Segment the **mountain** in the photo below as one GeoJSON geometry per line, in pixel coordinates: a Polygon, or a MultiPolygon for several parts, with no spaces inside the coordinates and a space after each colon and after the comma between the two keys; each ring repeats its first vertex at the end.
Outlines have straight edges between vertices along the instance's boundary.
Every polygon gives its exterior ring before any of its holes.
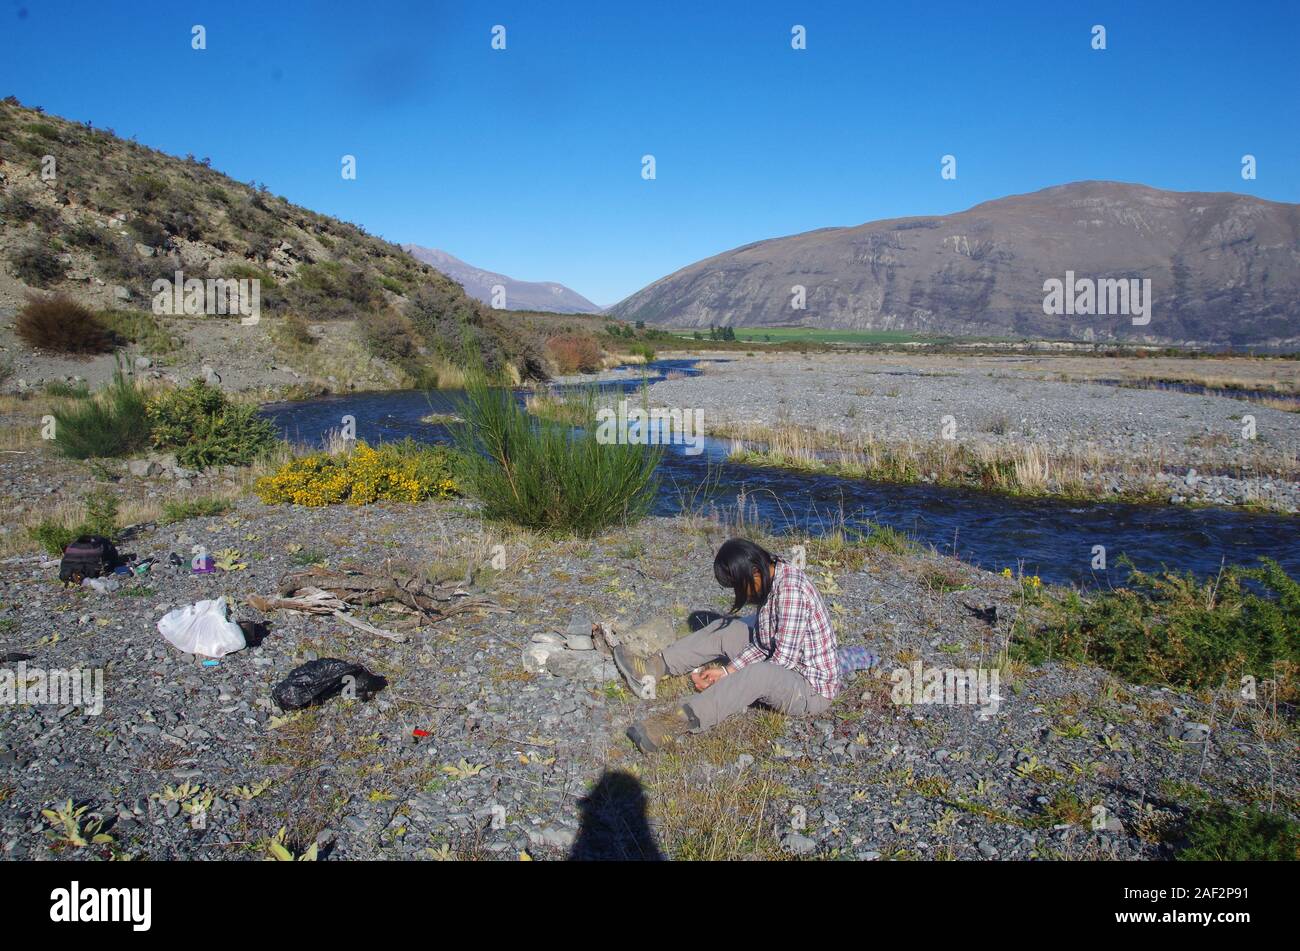
{"type": "Polygon", "coordinates": [[[99,128],[50,115],[10,97],[0,102],[0,350],[6,378],[27,383],[74,374],[96,380],[113,371],[116,353],[89,360],[34,349],[18,338],[10,321],[30,298],[60,295],[108,314],[117,324],[134,328],[126,348],[153,362],[153,373],[182,379],[209,365],[234,388],[294,386],[336,390],[427,385],[436,377],[455,380],[466,362],[480,362],[515,379],[545,377],[544,337],[518,328],[514,321],[468,297],[454,281],[359,226],[300,207],[258,185],[235,181],[213,169],[207,159],[173,157],[99,128]],[[238,282],[260,288],[257,319],[247,320],[223,307],[223,289],[238,282]],[[181,271],[187,300],[182,310],[159,304],[157,281],[173,282],[181,271]],[[190,283],[197,287],[196,308],[189,310],[190,283]]]}
{"type": "Polygon", "coordinates": [[[678,327],[803,325],[820,328],[905,331],[928,334],[1286,346],[1300,342],[1300,206],[1230,193],[1172,192],[1134,184],[1088,180],[990,201],[956,214],[883,220],[852,227],[833,227],[750,244],[690,265],[655,282],[610,308],[610,316],[678,327]],[[1067,271],[1077,280],[1149,279],[1152,303],[1149,323],[1135,325],[1131,316],[1044,313],[1046,280],[1066,281],[1067,271]],[[794,285],[806,287],[806,309],[793,309],[794,285]]]}
{"type": "Polygon", "coordinates": [[[492,301],[493,287],[502,286],[505,292],[505,303],[503,309],[540,311],[559,313],[599,313],[601,308],[569,288],[557,283],[519,281],[502,274],[477,268],[443,251],[404,243],[403,249],[420,261],[427,264],[461,284],[468,295],[490,305],[492,301]]]}

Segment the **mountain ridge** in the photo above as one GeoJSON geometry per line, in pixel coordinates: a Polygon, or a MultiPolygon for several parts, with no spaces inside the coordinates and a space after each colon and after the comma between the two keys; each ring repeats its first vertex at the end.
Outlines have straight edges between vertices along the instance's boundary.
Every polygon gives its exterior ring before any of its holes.
{"type": "Polygon", "coordinates": [[[989,200],[952,214],[905,216],[762,239],[698,261],[655,281],[608,309],[617,318],[679,327],[804,325],[817,328],[887,330],[974,336],[1002,335],[1240,345],[1286,345],[1300,342],[1300,206],[1229,192],[1173,192],[1141,184],[1089,180],[989,200]],[[1155,316],[1147,326],[1095,315],[1056,316],[1043,313],[1044,280],[1062,278],[1068,270],[1081,277],[1151,279],[1155,316]],[[806,288],[806,309],[791,307],[797,284],[806,288]]]}
{"type": "Polygon", "coordinates": [[[403,243],[401,248],[417,260],[434,268],[459,283],[468,295],[491,306],[493,302],[493,287],[504,287],[505,302],[502,309],[546,311],[557,313],[600,313],[603,309],[567,286],[556,282],[534,282],[517,280],[501,273],[487,270],[468,263],[441,249],[425,247],[411,243],[403,243]]]}

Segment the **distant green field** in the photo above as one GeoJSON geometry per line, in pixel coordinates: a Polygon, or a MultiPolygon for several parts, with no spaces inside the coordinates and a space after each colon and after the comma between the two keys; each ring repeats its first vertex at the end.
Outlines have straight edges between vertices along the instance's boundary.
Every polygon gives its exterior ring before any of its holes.
{"type": "MultiPolygon", "coordinates": [[[[830,344],[837,343],[870,345],[922,341],[934,342],[936,338],[899,331],[864,331],[844,329],[822,329],[802,327],[766,327],[762,328],[735,328],[735,336],[737,341],[780,343],[790,341],[830,344]]],[[[693,337],[694,331],[678,330],[679,335],[693,337]]],[[[701,331],[704,337],[708,337],[707,331],[701,331]]]]}

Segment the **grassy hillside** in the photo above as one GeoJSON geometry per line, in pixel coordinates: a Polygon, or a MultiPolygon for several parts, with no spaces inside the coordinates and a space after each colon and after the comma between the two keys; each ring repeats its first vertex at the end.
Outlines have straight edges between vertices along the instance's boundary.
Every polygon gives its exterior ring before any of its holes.
{"type": "Polygon", "coordinates": [[[302,208],[254,183],[239,183],[211,168],[208,159],[173,157],[102,130],[26,109],[11,97],[0,104],[0,348],[9,383],[104,377],[115,356],[69,358],[32,348],[12,334],[13,319],[31,298],[63,295],[103,313],[101,322],[132,330],[116,336],[131,358],[146,357],[156,374],[184,378],[204,365],[216,368],[228,388],[337,390],[454,383],[474,352],[507,379],[543,378],[554,368],[545,350],[547,327],[521,323],[468,297],[457,283],[359,226],[302,208]],[[261,321],[244,327],[236,316],[171,316],[153,314],[151,284],[181,269],[188,278],[255,278],[261,281],[261,321]]]}

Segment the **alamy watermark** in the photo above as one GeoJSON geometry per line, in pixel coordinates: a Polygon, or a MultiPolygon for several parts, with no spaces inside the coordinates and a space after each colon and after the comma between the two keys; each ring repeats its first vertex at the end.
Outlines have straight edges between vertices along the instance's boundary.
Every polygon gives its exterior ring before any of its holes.
{"type": "Polygon", "coordinates": [[[1131,316],[1133,326],[1145,326],[1151,322],[1151,279],[1103,278],[1076,278],[1073,270],[1066,270],[1064,281],[1053,277],[1043,283],[1044,296],[1043,312],[1050,316],[1075,315],[1118,315],[1131,316]]]}
{"type": "Polygon", "coordinates": [[[896,668],[889,677],[894,684],[890,697],[896,705],[919,705],[978,706],[981,715],[992,715],[999,711],[1001,699],[999,692],[1000,671],[996,668],[949,668],[925,667],[920,660],[913,662],[910,667],[896,668]]]}
{"type": "Polygon", "coordinates": [[[630,409],[628,400],[620,400],[617,408],[603,407],[596,412],[596,440],[601,444],[638,445],[665,445],[672,444],[685,446],[684,455],[699,455],[704,449],[704,426],[702,409],[689,410],[634,406],[630,409]]]}
{"type": "Polygon", "coordinates": [[[12,667],[0,668],[0,704],[13,705],[41,705],[81,707],[87,715],[98,716],[103,712],[103,668],[47,669],[29,666],[23,661],[12,667]]]}
{"type": "Polygon", "coordinates": [[[212,316],[241,315],[241,325],[250,326],[260,322],[260,279],[212,278],[185,278],[182,270],[176,270],[173,281],[162,277],[151,284],[154,314],[162,316],[186,315],[190,316],[207,315],[212,316]]]}

